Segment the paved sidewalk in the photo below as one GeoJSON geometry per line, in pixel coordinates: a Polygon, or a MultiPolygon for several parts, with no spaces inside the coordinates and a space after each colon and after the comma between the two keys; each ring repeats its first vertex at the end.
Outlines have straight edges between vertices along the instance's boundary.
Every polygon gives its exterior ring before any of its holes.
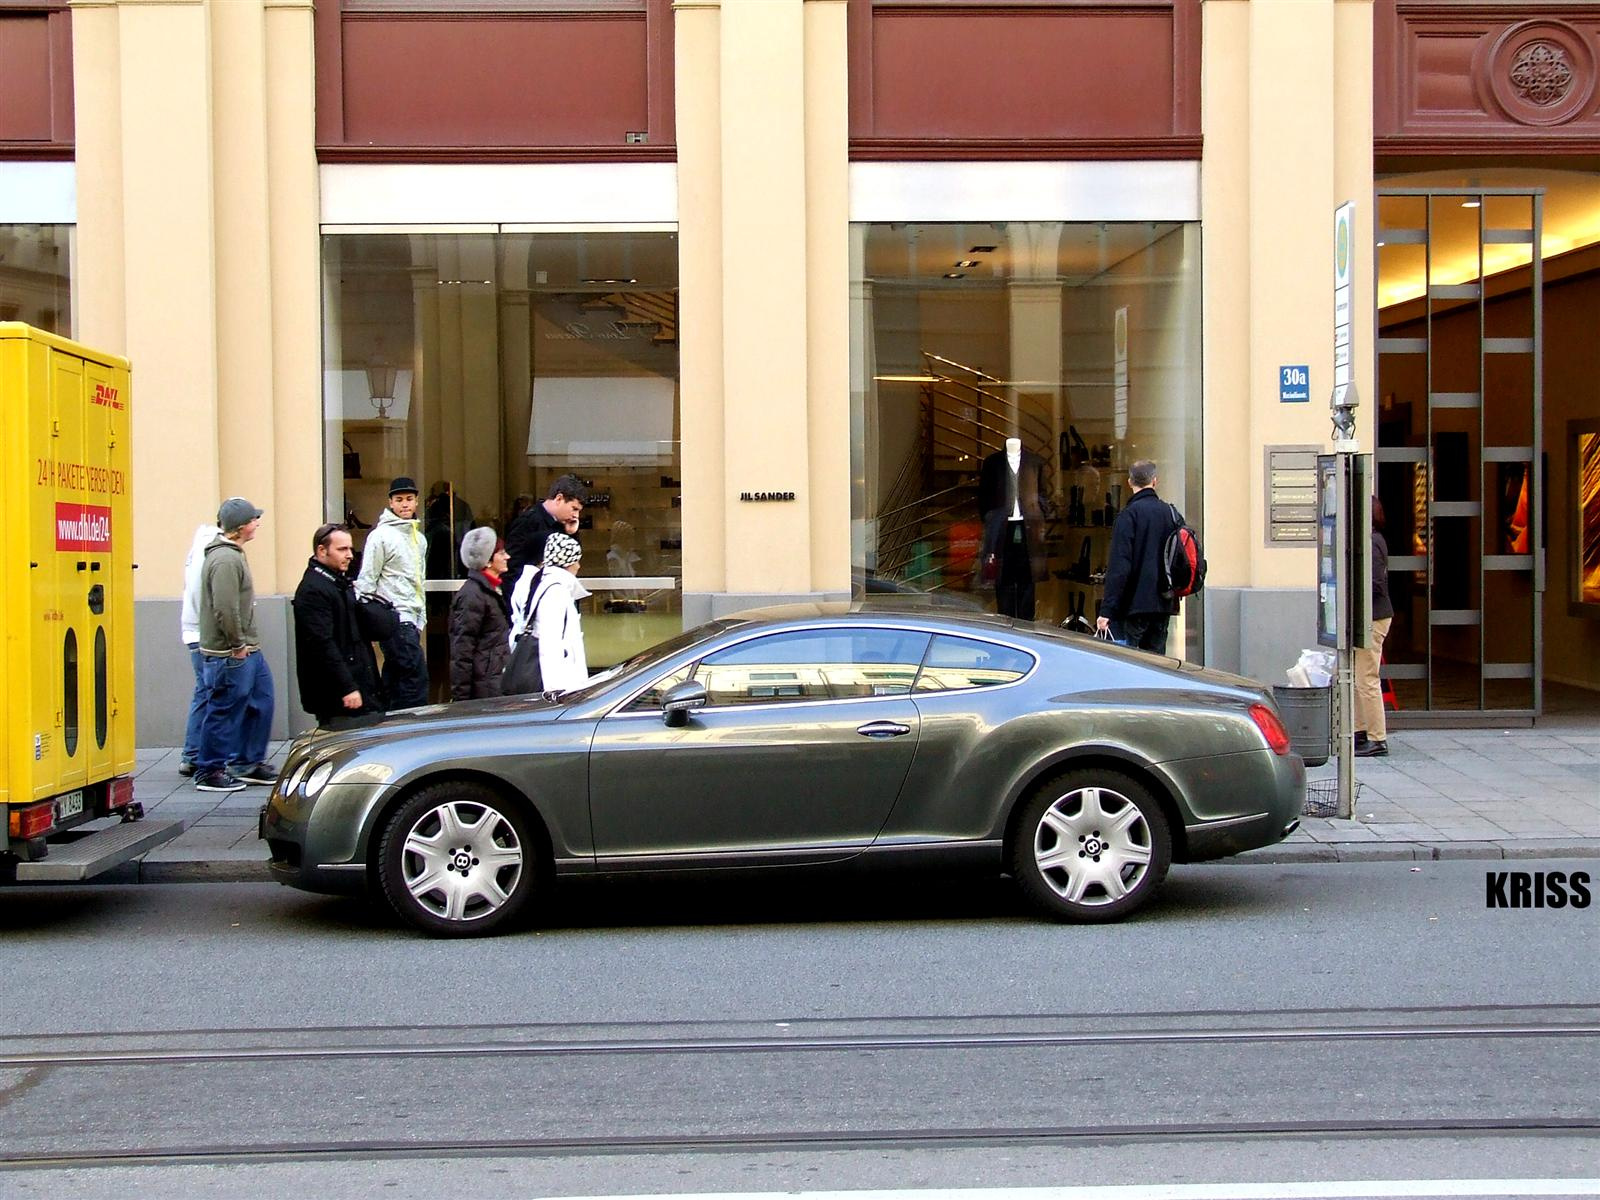
{"type": "MultiPolygon", "coordinates": [[[[1600,856],[1600,716],[1562,716],[1543,720],[1535,729],[1391,731],[1387,759],[1357,759],[1358,821],[1308,817],[1288,841],[1228,861],[1266,863],[1451,858],[1514,859],[1600,856]]],[[[177,774],[179,751],[171,747],[138,750],[136,794],[150,816],[187,822],[183,835],[115,874],[120,879],[224,881],[266,879],[266,850],[257,837],[257,812],[271,790],[257,785],[232,794],[201,793],[177,774]]],[[[1309,771],[1312,782],[1336,779],[1335,762],[1309,771]]],[[[274,743],[269,761],[281,764],[286,743],[274,743]]]]}

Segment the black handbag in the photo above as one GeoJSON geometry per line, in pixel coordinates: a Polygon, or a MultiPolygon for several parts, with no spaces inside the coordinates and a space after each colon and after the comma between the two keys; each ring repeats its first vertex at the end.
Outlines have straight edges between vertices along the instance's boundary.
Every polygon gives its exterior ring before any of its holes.
{"type": "Polygon", "coordinates": [[[366,640],[382,642],[387,641],[398,633],[401,622],[398,612],[392,603],[377,594],[357,598],[356,610],[358,623],[362,635],[366,640]]]}
{"type": "Polygon", "coordinates": [[[349,480],[361,479],[361,466],[359,453],[353,448],[348,440],[343,439],[343,478],[349,480]]]}
{"type": "Polygon", "coordinates": [[[503,671],[500,690],[502,695],[534,694],[544,691],[539,652],[539,639],[530,629],[518,637],[503,671]]]}

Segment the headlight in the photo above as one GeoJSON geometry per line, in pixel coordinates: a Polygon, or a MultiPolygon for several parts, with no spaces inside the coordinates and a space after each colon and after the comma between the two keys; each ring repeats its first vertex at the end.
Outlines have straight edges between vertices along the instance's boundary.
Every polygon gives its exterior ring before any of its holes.
{"type": "Polygon", "coordinates": [[[304,776],[311,763],[311,757],[307,756],[301,760],[287,776],[280,783],[280,794],[287,796],[293,793],[304,776]]]}
{"type": "Polygon", "coordinates": [[[309,798],[314,797],[330,779],[334,770],[334,764],[332,760],[328,760],[321,763],[312,770],[306,780],[305,787],[305,795],[309,798]]]}

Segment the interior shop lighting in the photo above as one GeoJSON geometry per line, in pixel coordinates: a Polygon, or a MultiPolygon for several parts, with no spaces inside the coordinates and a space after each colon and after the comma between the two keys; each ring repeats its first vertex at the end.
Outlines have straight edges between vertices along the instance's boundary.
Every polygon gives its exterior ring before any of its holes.
{"type": "Polygon", "coordinates": [[[965,272],[947,272],[942,277],[946,279],[960,279],[965,277],[965,272]]]}
{"type": "Polygon", "coordinates": [[[998,249],[997,245],[976,245],[969,247],[969,254],[980,254],[993,253],[998,249]]]}
{"type": "Polygon", "coordinates": [[[436,281],[438,285],[445,286],[492,285],[492,281],[487,279],[476,280],[474,279],[440,279],[436,281]]]}
{"type": "Polygon", "coordinates": [[[974,267],[980,265],[978,260],[969,259],[955,261],[954,266],[962,269],[974,267]]]}
{"type": "Polygon", "coordinates": [[[1481,201],[1477,199],[1467,199],[1462,201],[1461,207],[1465,209],[1476,209],[1480,207],[1481,201]]]}
{"type": "Polygon", "coordinates": [[[580,281],[585,284],[613,286],[637,284],[638,280],[634,278],[584,278],[580,281]]]}

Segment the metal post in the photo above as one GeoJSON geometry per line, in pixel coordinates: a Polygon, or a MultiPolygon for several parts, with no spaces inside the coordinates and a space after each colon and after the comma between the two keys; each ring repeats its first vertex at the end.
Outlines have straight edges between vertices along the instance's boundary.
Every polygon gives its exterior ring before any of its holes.
{"type": "Polygon", "coordinates": [[[1354,443],[1352,439],[1335,443],[1338,456],[1338,503],[1336,519],[1336,541],[1338,549],[1338,568],[1336,572],[1336,607],[1337,615],[1335,735],[1338,743],[1338,789],[1337,816],[1351,820],[1354,809],[1354,699],[1352,630],[1349,615],[1352,611],[1351,573],[1348,569],[1353,522],[1352,465],[1354,443]]]}

